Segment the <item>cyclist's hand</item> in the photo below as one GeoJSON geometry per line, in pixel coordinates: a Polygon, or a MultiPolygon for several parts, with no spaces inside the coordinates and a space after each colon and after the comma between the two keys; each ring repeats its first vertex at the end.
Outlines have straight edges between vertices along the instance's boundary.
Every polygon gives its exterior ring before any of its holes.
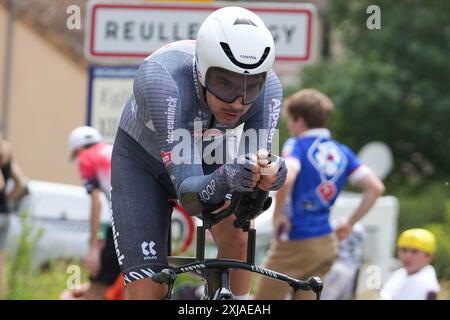
{"type": "Polygon", "coordinates": [[[262,174],[258,182],[257,187],[261,190],[265,191],[269,191],[276,180],[276,174],[278,170],[278,165],[275,163],[269,163],[269,152],[264,149],[260,149],[257,154],[258,158],[258,165],[260,166],[262,174]]]}
{"type": "Polygon", "coordinates": [[[274,236],[276,241],[280,241],[280,237],[284,232],[284,234],[288,234],[290,232],[291,228],[291,223],[289,217],[286,216],[282,214],[281,215],[277,215],[273,222],[274,224],[274,236]]]}
{"type": "Polygon", "coordinates": [[[269,151],[262,149],[258,151],[258,164],[261,168],[261,177],[258,183],[258,188],[264,191],[274,190],[278,190],[283,184],[286,178],[287,174],[287,169],[284,161],[282,158],[276,157],[277,158],[276,162],[269,162],[269,151]]]}
{"type": "Polygon", "coordinates": [[[95,245],[91,246],[89,251],[86,257],[84,262],[86,267],[88,270],[90,275],[95,277],[98,273],[100,269],[100,247],[95,245]]]}
{"type": "Polygon", "coordinates": [[[257,183],[260,179],[260,167],[257,163],[257,159],[255,155],[251,154],[246,154],[248,155],[241,156],[236,159],[235,163],[231,164],[226,164],[220,169],[223,170],[222,174],[225,175],[227,184],[231,191],[244,192],[254,191],[253,190],[257,183]]]}
{"type": "Polygon", "coordinates": [[[348,221],[344,221],[346,222],[342,222],[336,226],[335,231],[337,237],[339,241],[344,240],[351,234],[353,227],[348,221]]]}

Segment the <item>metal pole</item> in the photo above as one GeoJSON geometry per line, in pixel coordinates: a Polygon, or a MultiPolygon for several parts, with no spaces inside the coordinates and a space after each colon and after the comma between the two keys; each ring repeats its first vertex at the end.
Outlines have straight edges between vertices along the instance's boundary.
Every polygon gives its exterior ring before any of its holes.
{"type": "Polygon", "coordinates": [[[15,0],[9,0],[9,7],[10,11],[8,19],[7,35],[6,40],[5,52],[4,73],[3,79],[4,81],[3,85],[1,121],[0,126],[0,131],[6,140],[8,136],[8,128],[10,105],[10,95],[11,81],[12,59],[13,43],[14,21],[15,16],[16,12],[16,4],[15,0]]]}

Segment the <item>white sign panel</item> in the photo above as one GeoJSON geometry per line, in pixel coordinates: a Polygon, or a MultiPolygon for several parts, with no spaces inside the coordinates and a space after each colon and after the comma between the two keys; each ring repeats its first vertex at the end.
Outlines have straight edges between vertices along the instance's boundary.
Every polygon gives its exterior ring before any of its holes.
{"type": "Polygon", "coordinates": [[[113,143],[118,126],[119,121],[124,105],[132,93],[132,89],[134,78],[138,68],[136,67],[116,67],[92,66],[90,70],[88,113],[88,119],[87,123],[97,129],[101,134],[104,140],[109,143],[113,143]]]}
{"type": "Polygon", "coordinates": [[[178,3],[154,3],[150,2],[138,3],[131,3],[103,2],[95,1],[89,3],[88,12],[85,49],[87,58],[93,61],[111,61],[137,59],[141,60],[164,45],[171,42],[184,39],[195,39],[200,25],[209,14],[222,7],[231,5],[246,7],[260,16],[271,31],[275,40],[276,50],[276,59],[286,61],[307,61],[311,58],[317,13],[314,6],[310,4],[296,3],[259,3],[237,2],[224,3],[216,2],[208,4],[178,3]]]}

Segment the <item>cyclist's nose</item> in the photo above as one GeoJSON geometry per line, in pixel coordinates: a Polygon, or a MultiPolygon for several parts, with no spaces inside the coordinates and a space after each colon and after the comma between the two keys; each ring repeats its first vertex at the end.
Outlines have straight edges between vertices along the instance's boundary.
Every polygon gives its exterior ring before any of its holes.
{"type": "Polygon", "coordinates": [[[233,110],[238,111],[243,111],[241,110],[245,109],[246,105],[242,103],[243,98],[240,96],[238,96],[233,102],[229,104],[232,108],[233,110]]]}

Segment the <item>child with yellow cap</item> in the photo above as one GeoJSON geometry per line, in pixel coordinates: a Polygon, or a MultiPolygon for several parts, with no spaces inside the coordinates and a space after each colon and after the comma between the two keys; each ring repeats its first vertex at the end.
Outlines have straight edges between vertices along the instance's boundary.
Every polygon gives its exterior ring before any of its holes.
{"type": "Polygon", "coordinates": [[[404,231],[400,236],[397,243],[398,251],[398,256],[403,268],[395,271],[385,284],[380,293],[381,299],[398,300],[435,300],[440,289],[434,268],[430,263],[436,250],[436,240],[434,235],[429,230],[417,228],[404,231]]]}

